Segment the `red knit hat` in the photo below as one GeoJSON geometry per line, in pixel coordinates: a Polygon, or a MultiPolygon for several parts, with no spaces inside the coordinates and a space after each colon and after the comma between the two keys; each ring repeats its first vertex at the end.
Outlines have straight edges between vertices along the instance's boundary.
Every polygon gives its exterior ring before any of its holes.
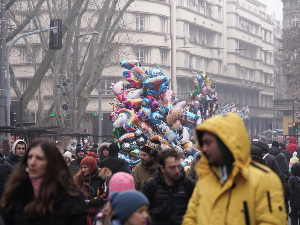
{"type": "Polygon", "coordinates": [[[89,169],[89,173],[91,174],[97,167],[97,157],[95,153],[91,152],[84,158],[83,158],[80,164],[81,165],[86,165],[89,169]]]}

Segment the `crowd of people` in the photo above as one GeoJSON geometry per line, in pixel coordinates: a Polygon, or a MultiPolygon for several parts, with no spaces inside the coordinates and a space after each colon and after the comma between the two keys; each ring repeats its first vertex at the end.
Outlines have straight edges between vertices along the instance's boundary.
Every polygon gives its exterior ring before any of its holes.
{"type": "Polygon", "coordinates": [[[24,140],[17,140],[12,147],[10,155],[4,158],[0,156],[0,224],[31,225],[35,224],[94,225],[161,225],[172,225],[244,224],[248,225],[261,224],[286,224],[289,215],[293,225],[300,224],[300,163],[295,160],[298,149],[295,138],[291,137],[287,146],[283,143],[273,142],[271,148],[261,140],[251,143],[244,124],[238,115],[229,113],[223,116],[219,115],[208,119],[196,128],[195,135],[199,151],[192,160],[188,172],[182,167],[183,156],[173,147],[162,149],[160,141],[147,140],[140,153],[141,161],[130,174],[126,161],[118,156],[120,149],[116,143],[108,143],[94,144],[88,151],[82,144],[77,144],[74,154],[69,151],[61,151],[54,141],[42,139],[34,142],[28,146],[24,140]]]}

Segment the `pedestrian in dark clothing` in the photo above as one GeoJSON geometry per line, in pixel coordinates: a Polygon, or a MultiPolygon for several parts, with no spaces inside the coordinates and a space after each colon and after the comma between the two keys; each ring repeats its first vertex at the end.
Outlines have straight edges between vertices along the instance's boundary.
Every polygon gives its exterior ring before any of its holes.
{"type": "Polygon", "coordinates": [[[124,159],[118,158],[118,156],[119,148],[117,144],[113,143],[109,145],[109,157],[100,162],[99,167],[102,168],[106,167],[107,168],[111,170],[112,174],[114,174],[117,172],[125,172],[129,173],[128,167],[126,162],[124,159]]]}
{"type": "Polygon", "coordinates": [[[288,163],[292,157],[292,155],[286,148],[284,143],[279,143],[279,148],[281,151],[285,156],[287,160],[288,163]]]}
{"type": "Polygon", "coordinates": [[[179,225],[183,222],[183,217],[187,209],[188,202],[193,192],[195,181],[186,176],[183,168],[180,163],[181,156],[176,150],[172,149],[166,149],[168,150],[161,151],[158,156],[158,160],[160,165],[158,169],[153,178],[148,179],[144,184],[142,192],[146,195],[149,200],[150,204],[149,211],[152,218],[152,225],[179,225]]]}
{"type": "Polygon", "coordinates": [[[269,154],[274,156],[275,157],[280,169],[282,173],[281,176],[281,180],[286,180],[288,176],[289,178],[288,164],[287,160],[283,153],[282,154],[279,148],[279,144],[278,141],[274,141],[273,140],[271,149],[269,150],[269,154]]]}
{"type": "Polygon", "coordinates": [[[297,150],[298,146],[296,143],[296,138],[294,137],[290,137],[289,139],[289,143],[286,147],[287,150],[292,154],[297,150]]]}
{"type": "Polygon", "coordinates": [[[9,155],[9,156],[4,158],[4,160],[8,162],[10,164],[15,168],[20,161],[22,157],[25,153],[27,146],[24,140],[16,140],[13,145],[12,150],[9,155]]]}
{"type": "Polygon", "coordinates": [[[266,166],[266,162],[262,157],[262,150],[258,147],[254,145],[251,145],[251,156],[252,160],[253,160],[266,166]]]}
{"type": "Polygon", "coordinates": [[[4,189],[6,182],[8,179],[10,175],[14,169],[12,165],[5,161],[4,160],[1,156],[0,159],[0,200],[3,194],[4,190],[4,189]]]}
{"type": "Polygon", "coordinates": [[[277,162],[274,156],[270,154],[269,153],[269,148],[267,144],[265,142],[261,141],[258,141],[253,144],[258,147],[262,150],[263,158],[266,162],[266,165],[271,169],[280,177],[281,177],[281,171],[277,162]]]}
{"type": "Polygon", "coordinates": [[[300,219],[300,162],[295,162],[297,163],[294,163],[291,169],[291,170],[293,177],[289,180],[289,184],[291,188],[292,192],[290,200],[291,212],[290,214],[291,222],[292,225],[297,225],[300,223],[298,222],[300,219]]]}
{"type": "Polygon", "coordinates": [[[70,162],[70,168],[73,174],[77,174],[81,167],[80,164],[82,160],[86,155],[84,154],[86,154],[86,150],[80,145],[82,144],[77,144],[76,151],[76,159],[70,162]]]}
{"type": "Polygon", "coordinates": [[[95,142],[89,152],[92,152],[96,154],[97,155],[98,144],[96,143],[95,142]]]}
{"type": "Polygon", "coordinates": [[[41,139],[32,143],[23,157],[19,165],[9,179],[8,183],[1,200],[1,213],[4,218],[4,222],[8,225],[12,224],[17,225],[35,225],[39,224],[48,225],[87,225],[87,207],[82,194],[75,183],[67,166],[61,154],[53,141],[45,140],[41,139]]]}
{"type": "Polygon", "coordinates": [[[97,164],[99,168],[100,166],[100,162],[107,158],[108,158],[109,154],[109,151],[108,151],[110,143],[105,142],[101,144],[100,145],[97,150],[98,158],[97,164]]]}
{"type": "Polygon", "coordinates": [[[286,210],[287,215],[289,215],[289,201],[291,197],[291,188],[288,182],[288,180],[283,180],[285,181],[282,181],[284,192],[284,198],[285,202],[286,210]]]}

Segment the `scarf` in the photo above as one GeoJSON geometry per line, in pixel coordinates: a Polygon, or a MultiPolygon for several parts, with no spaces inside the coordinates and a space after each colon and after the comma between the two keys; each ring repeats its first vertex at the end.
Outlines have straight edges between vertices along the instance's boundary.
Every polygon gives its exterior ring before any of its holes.
{"type": "Polygon", "coordinates": [[[85,182],[89,182],[90,177],[91,179],[91,181],[96,179],[98,177],[99,173],[100,172],[98,167],[96,167],[96,169],[89,175],[83,176],[84,183],[85,182]]]}
{"type": "Polygon", "coordinates": [[[33,188],[35,197],[37,197],[40,185],[44,179],[45,178],[35,178],[37,179],[30,178],[33,188]]]}

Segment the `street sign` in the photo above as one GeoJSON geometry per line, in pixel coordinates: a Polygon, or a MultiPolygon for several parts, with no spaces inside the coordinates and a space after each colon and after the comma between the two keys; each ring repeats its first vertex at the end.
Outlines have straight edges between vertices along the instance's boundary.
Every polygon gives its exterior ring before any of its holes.
{"type": "Polygon", "coordinates": [[[294,114],[294,116],[298,119],[300,119],[300,111],[296,111],[294,114]]]}
{"type": "Polygon", "coordinates": [[[51,113],[50,116],[51,117],[55,117],[57,115],[55,113],[51,113]]]}

